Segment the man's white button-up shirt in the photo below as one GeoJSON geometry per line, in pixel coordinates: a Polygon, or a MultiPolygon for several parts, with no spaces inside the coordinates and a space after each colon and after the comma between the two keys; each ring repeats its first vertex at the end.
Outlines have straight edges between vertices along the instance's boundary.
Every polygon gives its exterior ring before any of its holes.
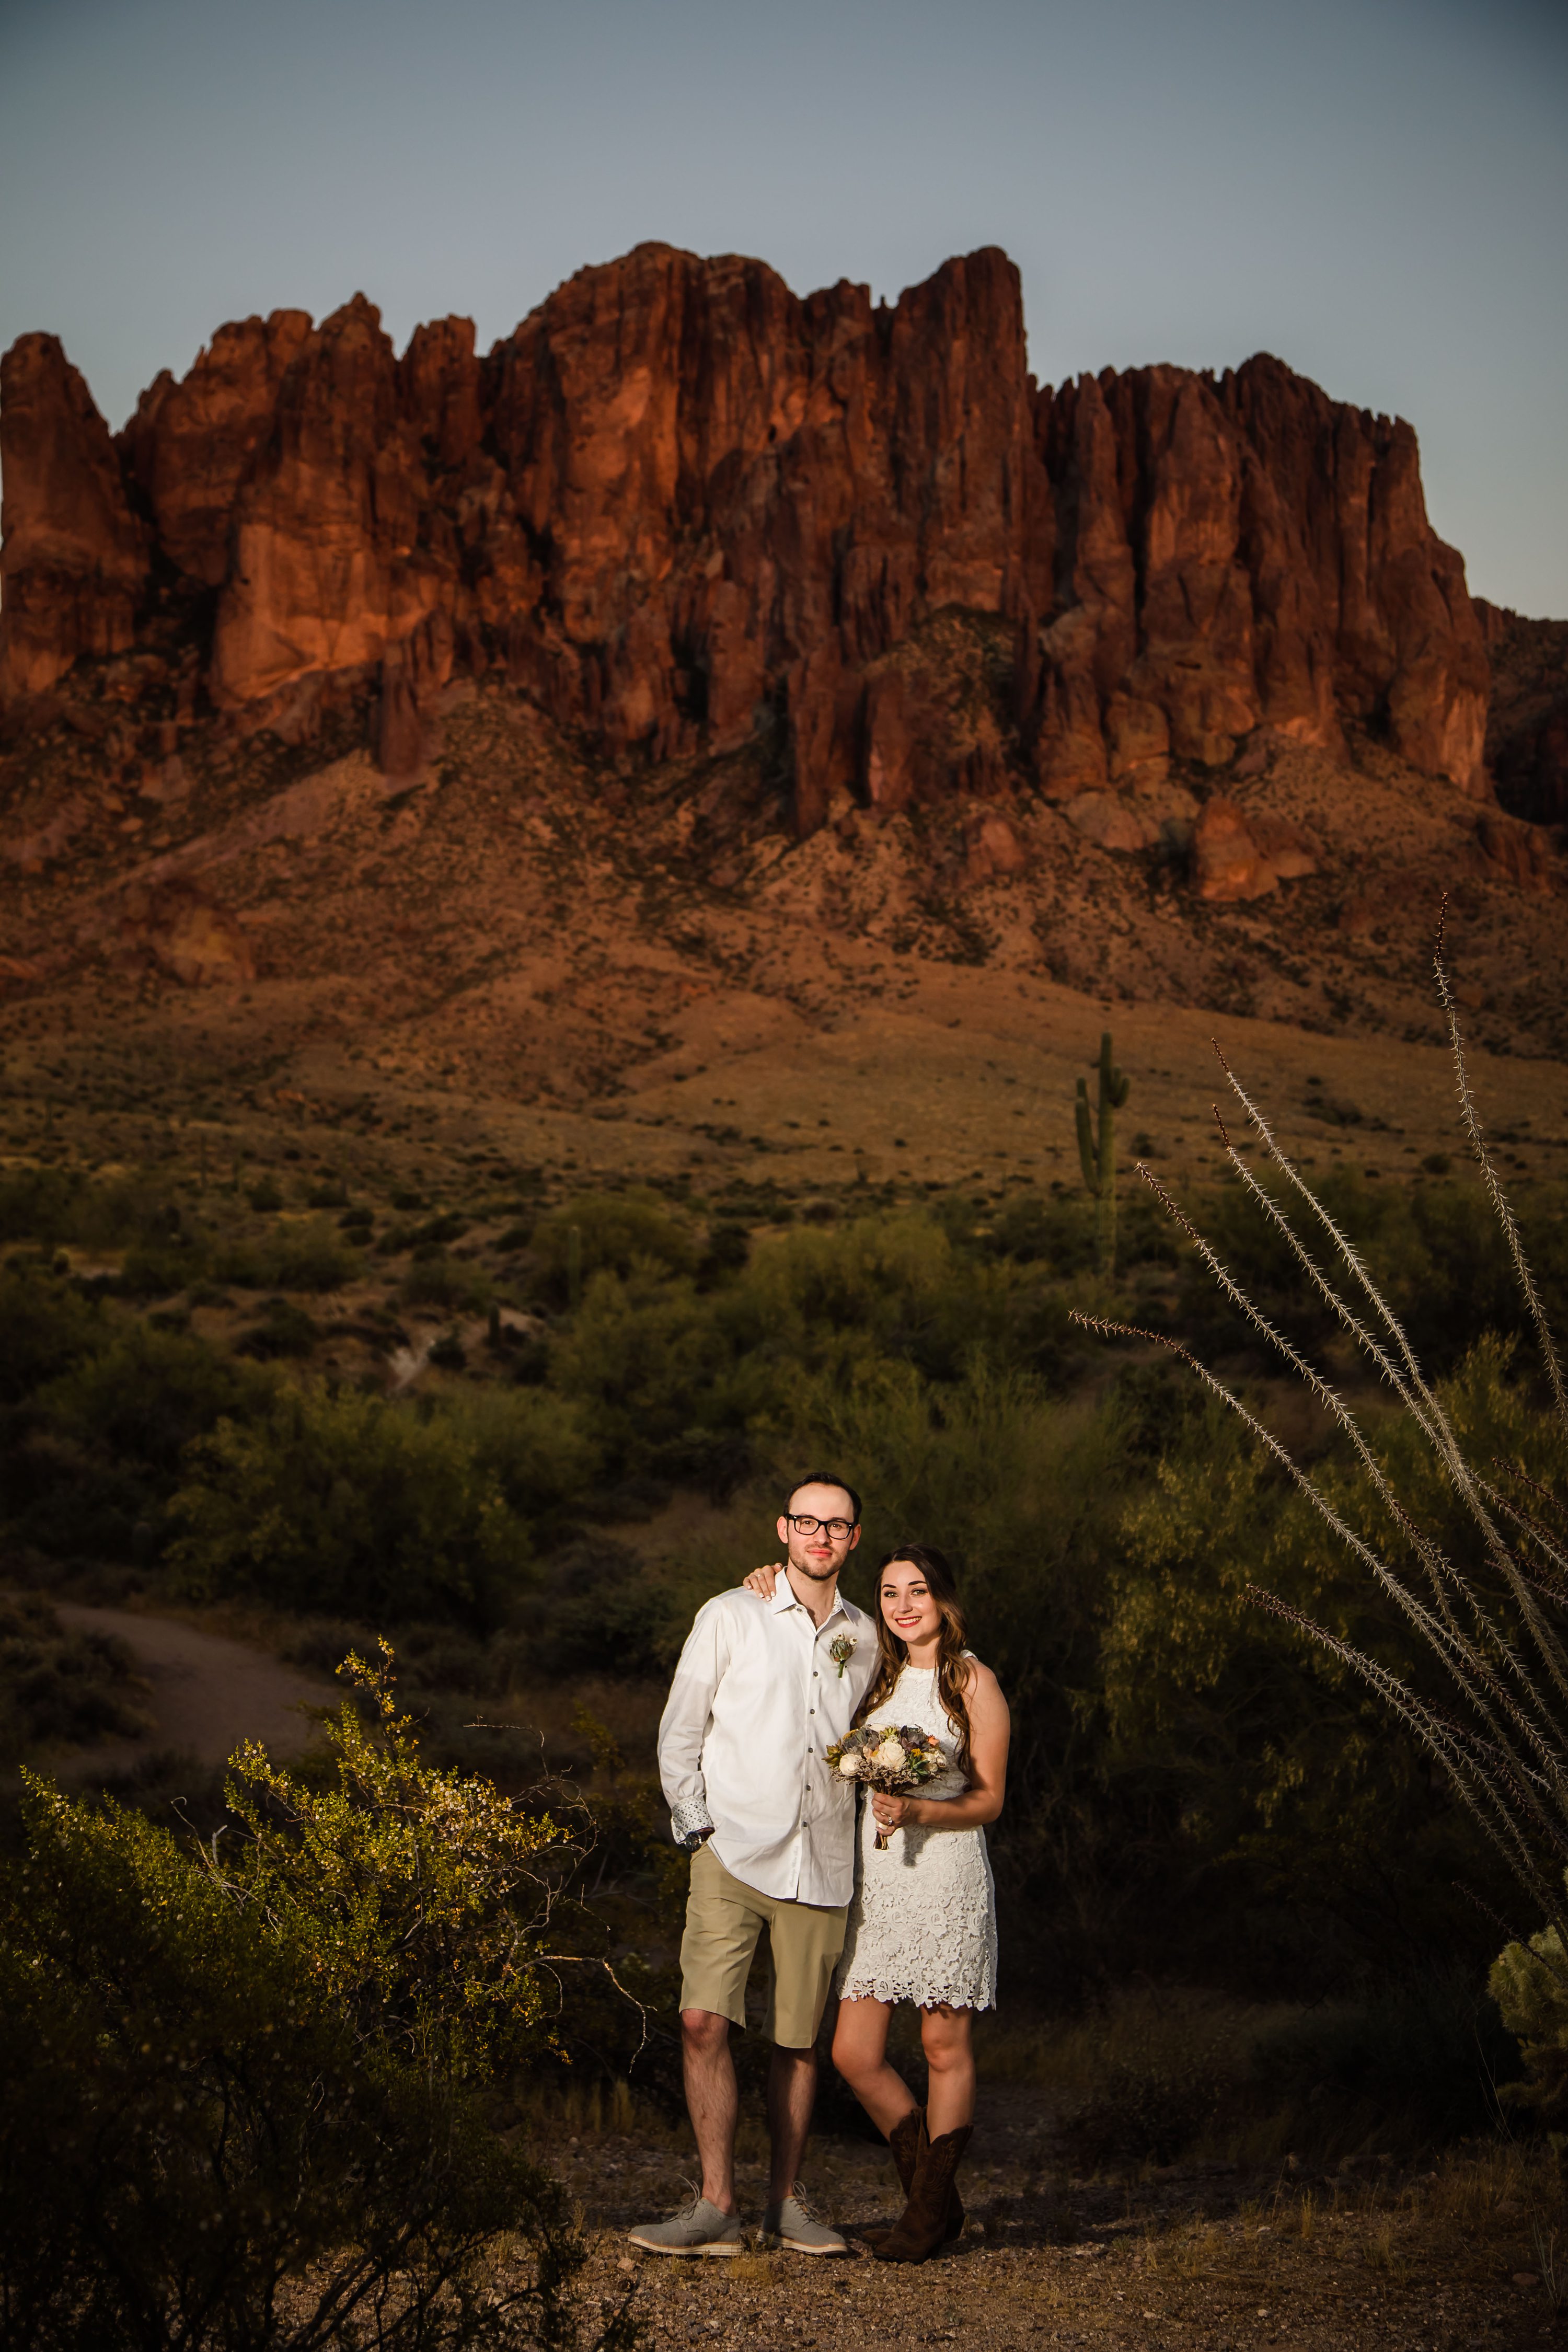
{"type": "Polygon", "coordinates": [[[780,1575],[771,1602],[740,1588],[717,1596],[700,1609],[678,1665],[658,1737],[662,1789],[672,1810],[706,1811],[714,1826],[710,1844],[724,1867],[744,1884],[769,1896],[831,1906],[847,1904],[854,1889],[855,1786],[828,1769],[825,1750],[845,1734],[876,1669],[877,1643],[873,1620],[840,1597],[822,1627],[796,1598],[787,1575],[780,1575]],[[831,1650],[845,1640],[853,1644],[842,1674],[831,1650]]]}

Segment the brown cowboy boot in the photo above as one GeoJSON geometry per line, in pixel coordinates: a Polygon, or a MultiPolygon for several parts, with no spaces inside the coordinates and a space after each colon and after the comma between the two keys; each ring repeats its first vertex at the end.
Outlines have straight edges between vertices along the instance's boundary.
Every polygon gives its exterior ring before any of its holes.
{"type": "MultiPolygon", "coordinates": [[[[927,2145],[926,2117],[921,2110],[912,2107],[893,2127],[887,2139],[896,2166],[904,2200],[907,2204],[913,2184],[921,2156],[927,2145]]],[[[860,2233],[864,2242],[876,2252],[890,2233],[888,2230],[879,2228],[860,2233]]]]}
{"type": "MultiPolygon", "coordinates": [[[[900,2221],[875,2252],[878,2260],[921,2262],[945,2242],[956,2196],[954,2180],[957,2166],[973,2133],[967,2125],[927,2142],[922,2149],[910,2199],[900,2221]]],[[[959,2221],[962,2227],[962,2207],[958,2207],[959,2221]]]]}
{"type": "Polygon", "coordinates": [[[954,2168],[950,2179],[946,2215],[942,2233],[942,2243],[948,2243],[959,2238],[964,2226],[965,2211],[957,2186],[955,2159],[954,2168]]]}

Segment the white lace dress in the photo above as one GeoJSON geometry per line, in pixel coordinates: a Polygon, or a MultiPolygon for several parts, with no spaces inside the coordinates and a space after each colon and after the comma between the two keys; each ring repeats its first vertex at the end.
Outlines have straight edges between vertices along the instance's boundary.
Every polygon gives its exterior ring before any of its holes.
{"type": "MultiPolygon", "coordinates": [[[[868,1797],[861,1791],[859,1866],[837,1982],[840,1998],[984,2009],[994,2006],[997,1948],[994,1886],[984,1829],[940,1830],[915,1825],[890,1832],[886,1852],[875,1849],[876,1824],[868,1797]]],[[[969,1785],[964,1773],[952,1764],[958,1739],[937,1695],[935,1670],[905,1666],[890,1697],[865,1718],[872,1726],[918,1725],[935,1735],[950,1765],[917,1793],[921,1797],[955,1798],[969,1785]]]]}

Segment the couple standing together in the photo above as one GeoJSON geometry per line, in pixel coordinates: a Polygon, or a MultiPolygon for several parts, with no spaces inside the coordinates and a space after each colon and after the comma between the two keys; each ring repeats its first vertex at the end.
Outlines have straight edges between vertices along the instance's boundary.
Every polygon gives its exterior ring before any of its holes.
{"type": "Polygon", "coordinates": [[[677,1843],[692,1852],[680,1999],[684,2085],[702,2170],[700,2192],[674,2217],[633,2231],[632,2242],[652,2252],[730,2256],[744,2248],[732,2169],[739,2094],[728,2041],[731,2024],[743,2026],[746,1978],[762,1928],[768,1928],[772,1968],[765,2030],[774,2045],[767,2090],[772,2163],[763,2240],[804,2254],[847,2254],[846,2240],[811,2215],[797,2183],[816,2092],[816,2040],[837,1969],[836,2065],[891,2147],[906,2202],[894,2229],[870,2240],[879,2259],[919,2262],[957,2235],[963,2219],[955,2176],[974,2114],[971,2012],[993,2005],[996,1954],[994,1894],[983,1826],[1002,1810],[1009,1726],[994,1675],[968,1652],[952,1571],[940,1551],[912,1544],[891,1554],[878,1571],[874,1621],[838,1594],[838,1577],[860,1536],[860,1497],[841,1480],[816,1474],[791,1489],[776,1528],[787,1559],[703,1605],[683,1650],[658,1732],[659,1769],[677,1843]],[[829,1767],[826,1752],[855,1725],[921,1727],[939,1740],[945,1768],[915,1796],[868,1791],[857,1841],[857,1786],[829,1767]],[[903,2000],[918,2006],[930,2085],[923,2112],[886,2055],[892,2008],[903,2000]]]}

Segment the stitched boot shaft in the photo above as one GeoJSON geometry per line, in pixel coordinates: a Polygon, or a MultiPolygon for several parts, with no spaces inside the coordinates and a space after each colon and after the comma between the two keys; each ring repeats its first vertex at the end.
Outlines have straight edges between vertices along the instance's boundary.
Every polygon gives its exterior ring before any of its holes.
{"type": "Polygon", "coordinates": [[[909,2201],[899,2222],[876,2252],[878,2260],[921,2262],[947,2240],[949,2217],[955,2196],[954,2179],[958,2164],[972,2135],[972,2126],[964,2126],[927,2143],[922,2148],[909,2201]]]}
{"type": "MultiPolygon", "coordinates": [[[[921,2155],[928,2145],[926,2117],[921,2109],[910,2109],[893,2127],[887,2139],[896,2166],[901,2189],[906,2204],[911,2191],[921,2155]]],[[[879,2248],[890,2232],[887,2230],[878,2229],[861,2232],[864,2241],[874,2252],[879,2248]]]]}

